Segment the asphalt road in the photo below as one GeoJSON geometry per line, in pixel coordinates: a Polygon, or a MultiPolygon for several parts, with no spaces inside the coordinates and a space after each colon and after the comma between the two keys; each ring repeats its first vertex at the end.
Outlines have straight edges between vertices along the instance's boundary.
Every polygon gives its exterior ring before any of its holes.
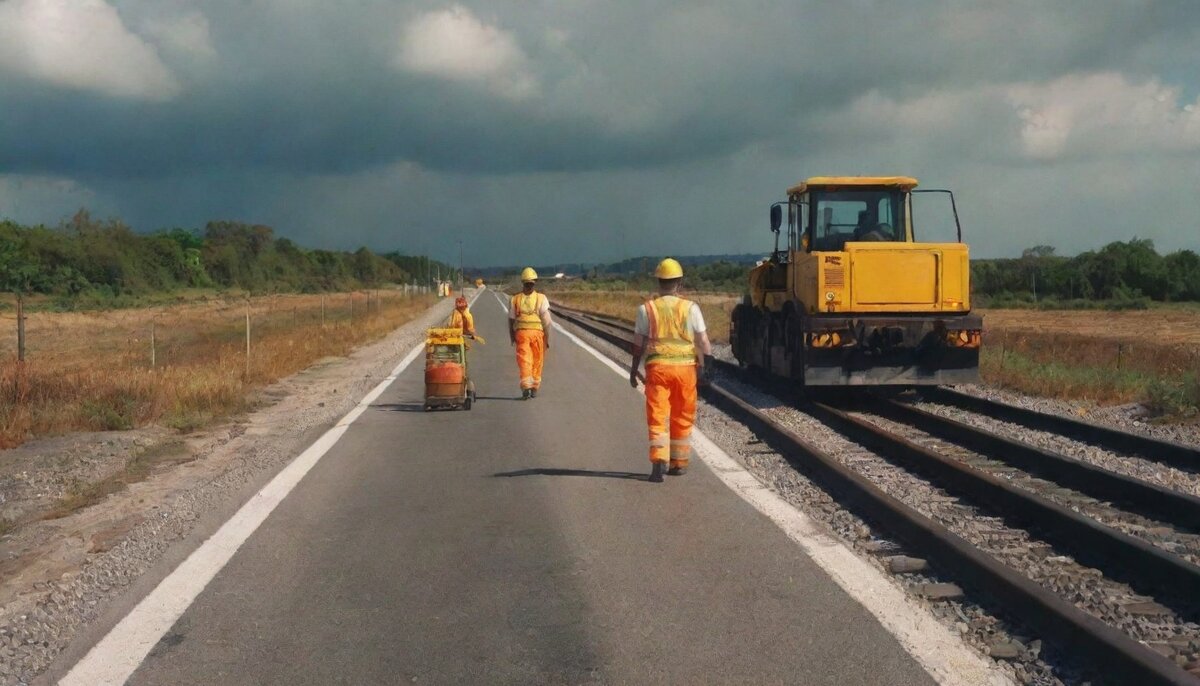
{"type": "Polygon", "coordinates": [[[475,305],[476,323],[490,344],[474,347],[470,364],[481,400],[471,412],[422,412],[422,364],[414,363],[309,473],[201,594],[130,679],[130,684],[653,683],[932,684],[932,680],[878,623],[819,570],[776,526],[729,490],[698,460],[689,475],[649,484],[642,397],[586,352],[562,336],[552,339],[541,397],[522,402],[504,312],[487,292],[475,305]]]}

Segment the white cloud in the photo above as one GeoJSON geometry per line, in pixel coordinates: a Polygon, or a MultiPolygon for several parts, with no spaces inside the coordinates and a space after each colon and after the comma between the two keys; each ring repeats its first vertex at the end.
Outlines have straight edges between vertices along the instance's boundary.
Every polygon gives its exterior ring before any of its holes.
{"type": "Polygon", "coordinates": [[[96,91],[112,96],[157,101],[167,100],[179,93],[179,84],[153,48],[127,29],[116,10],[101,0],[7,0],[0,3],[0,70],[67,88],[96,91]]]}
{"type": "Polygon", "coordinates": [[[960,154],[999,161],[1003,156],[1043,161],[1200,151],[1200,100],[1182,104],[1182,89],[1151,79],[1136,83],[1120,73],[1071,74],[1043,82],[997,83],[956,90],[937,90],[907,99],[892,99],[874,91],[857,98],[847,110],[834,116],[835,127],[848,120],[861,130],[882,131],[898,139],[911,138],[918,146],[953,140],[954,145],[972,144],[960,154]]]}
{"type": "Polygon", "coordinates": [[[395,66],[411,72],[457,81],[483,84],[496,93],[516,99],[534,95],[538,89],[538,82],[530,72],[529,60],[512,34],[480,20],[466,8],[456,5],[446,9],[427,12],[418,16],[403,29],[399,49],[395,57],[395,66]]]}
{"type": "Polygon", "coordinates": [[[159,47],[180,57],[204,60],[211,60],[217,56],[211,40],[209,23],[206,17],[198,11],[191,11],[183,14],[167,17],[155,17],[147,19],[143,24],[145,31],[159,47]]]}
{"type": "Polygon", "coordinates": [[[1181,90],[1153,79],[1135,84],[1119,73],[1095,74],[1066,76],[1046,83],[1013,85],[1006,88],[1007,96],[1021,121],[1020,140],[1023,153],[1033,159],[1056,159],[1069,156],[1163,152],[1200,151],[1200,101],[1181,104],[1181,90]]]}

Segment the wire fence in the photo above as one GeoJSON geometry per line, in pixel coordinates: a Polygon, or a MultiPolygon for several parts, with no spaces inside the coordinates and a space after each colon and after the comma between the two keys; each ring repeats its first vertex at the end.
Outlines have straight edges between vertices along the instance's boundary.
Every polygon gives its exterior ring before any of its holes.
{"type": "Polygon", "coordinates": [[[394,289],[366,290],[346,293],[215,297],[182,304],[133,309],[84,312],[31,311],[26,303],[22,317],[19,308],[0,312],[0,330],[10,334],[0,339],[0,361],[26,360],[66,371],[93,367],[97,360],[105,360],[123,367],[155,367],[191,364],[214,358],[216,351],[249,341],[251,360],[256,339],[314,328],[338,331],[341,327],[373,318],[387,308],[425,291],[411,287],[394,289]]]}
{"type": "Polygon", "coordinates": [[[0,344],[0,448],[14,446],[34,435],[65,430],[126,428],[160,420],[182,429],[242,408],[248,389],[294,374],[324,357],[344,355],[359,345],[382,336],[424,311],[436,298],[430,292],[399,288],[326,294],[220,297],[167,306],[92,312],[24,312],[24,360],[19,360],[16,311],[0,312],[0,330],[12,332],[0,344]]]}

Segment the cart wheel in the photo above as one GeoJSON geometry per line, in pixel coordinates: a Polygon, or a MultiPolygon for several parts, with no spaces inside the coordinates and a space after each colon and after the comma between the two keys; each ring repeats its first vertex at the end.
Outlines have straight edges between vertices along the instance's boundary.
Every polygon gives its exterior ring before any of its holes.
{"type": "Polygon", "coordinates": [[[471,410],[473,405],[474,397],[474,393],[468,393],[465,398],[462,406],[464,410],[471,410]]]}

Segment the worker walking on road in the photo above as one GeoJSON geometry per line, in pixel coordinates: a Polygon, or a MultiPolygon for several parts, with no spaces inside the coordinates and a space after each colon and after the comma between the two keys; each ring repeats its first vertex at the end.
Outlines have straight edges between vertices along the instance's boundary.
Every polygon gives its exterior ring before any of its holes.
{"type": "Polygon", "coordinates": [[[697,385],[707,383],[705,375],[711,368],[711,347],[699,305],[677,295],[683,276],[682,266],[674,259],[666,258],[658,265],[655,274],[659,282],[659,296],[649,300],[637,309],[630,375],[630,385],[637,389],[639,367],[644,353],[646,413],[649,435],[649,453],[652,469],[649,481],[663,482],[663,474],[681,475],[686,472],[691,452],[690,437],[696,414],[697,385]]]}
{"type": "Polygon", "coordinates": [[[513,296],[509,310],[511,343],[516,347],[516,356],[520,374],[520,383],[524,400],[536,397],[541,384],[545,352],[550,346],[551,319],[548,300],[545,294],[537,292],[535,288],[538,276],[534,269],[527,267],[521,272],[522,292],[513,296]]]}

